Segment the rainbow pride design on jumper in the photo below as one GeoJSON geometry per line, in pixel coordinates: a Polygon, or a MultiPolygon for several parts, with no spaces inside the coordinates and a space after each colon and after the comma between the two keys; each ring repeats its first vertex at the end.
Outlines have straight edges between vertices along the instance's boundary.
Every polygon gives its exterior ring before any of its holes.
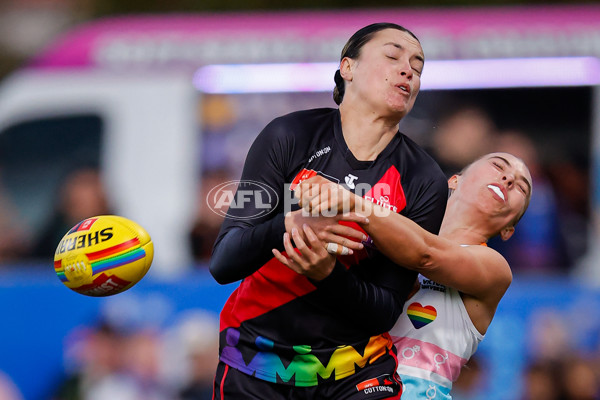
{"type": "Polygon", "coordinates": [[[427,325],[435,320],[437,316],[437,310],[432,306],[422,306],[420,303],[416,302],[409,305],[407,309],[407,314],[413,326],[417,329],[419,329],[427,325]]]}
{"type": "MultiPolygon", "coordinates": [[[[142,247],[138,238],[134,238],[127,241],[109,248],[86,254],[93,272],[92,275],[108,270],[125,265],[145,257],[146,253],[142,247]]],[[[65,275],[64,268],[60,259],[54,262],[55,271],[59,279],[63,282],[67,282],[68,280],[65,275]]]]}
{"type": "Polygon", "coordinates": [[[381,357],[396,357],[391,338],[388,333],[371,337],[365,347],[360,351],[349,345],[341,345],[335,348],[325,364],[314,354],[311,346],[305,345],[296,345],[291,347],[296,354],[289,363],[284,364],[279,354],[274,351],[275,345],[273,340],[260,336],[256,337],[255,344],[259,351],[247,362],[241,352],[237,347],[240,339],[240,331],[234,328],[227,328],[225,339],[226,344],[222,349],[220,357],[222,361],[248,375],[273,383],[281,382],[300,387],[307,387],[319,385],[320,381],[332,378],[337,381],[354,374],[368,364],[372,364],[381,357]]]}

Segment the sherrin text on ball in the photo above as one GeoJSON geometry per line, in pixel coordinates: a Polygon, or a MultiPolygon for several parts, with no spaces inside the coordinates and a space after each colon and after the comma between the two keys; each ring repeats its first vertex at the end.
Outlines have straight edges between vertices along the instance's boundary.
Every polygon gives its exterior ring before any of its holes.
{"type": "Polygon", "coordinates": [[[124,217],[113,215],[102,215],[85,219],[69,230],[58,244],[54,255],[54,267],[58,277],[67,287],[81,294],[97,297],[108,296],[120,293],[132,287],[146,274],[150,267],[153,259],[154,249],[151,238],[147,231],[138,224],[124,217]]]}

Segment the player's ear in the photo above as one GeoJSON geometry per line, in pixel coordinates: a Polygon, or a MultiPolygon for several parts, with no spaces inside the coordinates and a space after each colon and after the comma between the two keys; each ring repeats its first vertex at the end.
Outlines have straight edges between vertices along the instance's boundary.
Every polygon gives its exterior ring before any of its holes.
{"type": "Polygon", "coordinates": [[[458,183],[459,175],[456,175],[456,174],[451,177],[450,177],[448,181],[448,185],[449,189],[454,190],[456,189],[458,183]]]}
{"type": "Polygon", "coordinates": [[[515,229],[514,226],[508,226],[504,228],[503,228],[500,233],[500,236],[503,241],[507,241],[514,233],[515,229]]]}
{"type": "Polygon", "coordinates": [[[341,61],[340,66],[340,73],[343,79],[347,81],[352,81],[353,77],[353,66],[355,61],[352,59],[348,57],[344,57],[341,61]]]}

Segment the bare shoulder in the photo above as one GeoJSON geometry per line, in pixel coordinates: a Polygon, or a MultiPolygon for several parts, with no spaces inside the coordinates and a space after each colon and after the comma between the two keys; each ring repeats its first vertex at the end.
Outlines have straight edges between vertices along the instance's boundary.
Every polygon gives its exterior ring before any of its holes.
{"type": "Polygon", "coordinates": [[[486,278],[482,280],[482,285],[471,293],[461,292],[462,299],[469,316],[477,330],[484,335],[493,318],[498,305],[512,281],[512,273],[509,265],[505,258],[498,252],[491,248],[484,246],[469,246],[464,249],[472,253],[481,261],[486,271],[486,278]]]}
{"type": "Polygon", "coordinates": [[[481,284],[476,290],[469,294],[479,298],[481,300],[493,304],[497,304],[511,284],[513,275],[507,260],[497,251],[487,246],[468,246],[464,247],[465,251],[469,252],[477,259],[483,274],[481,284]]]}
{"type": "Polygon", "coordinates": [[[487,246],[480,245],[482,246],[467,246],[468,251],[476,252],[477,256],[488,266],[488,269],[496,275],[497,273],[498,280],[502,278],[508,282],[509,285],[512,280],[512,272],[506,259],[496,250],[487,246]]]}

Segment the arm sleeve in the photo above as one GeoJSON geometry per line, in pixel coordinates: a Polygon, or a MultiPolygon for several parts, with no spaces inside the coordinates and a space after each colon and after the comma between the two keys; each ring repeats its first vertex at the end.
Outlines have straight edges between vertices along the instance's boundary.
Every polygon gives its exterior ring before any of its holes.
{"type": "Polygon", "coordinates": [[[424,229],[434,234],[438,234],[445,211],[448,197],[448,184],[440,169],[440,173],[427,180],[428,183],[422,188],[424,195],[420,196],[418,201],[405,213],[400,213],[410,219],[419,225],[424,229]]]}
{"type": "Polygon", "coordinates": [[[258,136],[250,148],[244,166],[241,180],[213,248],[209,269],[216,281],[222,284],[231,283],[251,275],[272,257],[271,248],[282,249],[285,229],[283,209],[284,183],[290,157],[292,145],[290,135],[286,135],[285,125],[274,120],[258,136]],[[246,196],[240,192],[249,188],[258,189],[263,195],[258,199],[246,196]],[[246,202],[235,204],[235,200],[245,198],[246,202]],[[263,210],[271,210],[268,214],[263,210]]]}

